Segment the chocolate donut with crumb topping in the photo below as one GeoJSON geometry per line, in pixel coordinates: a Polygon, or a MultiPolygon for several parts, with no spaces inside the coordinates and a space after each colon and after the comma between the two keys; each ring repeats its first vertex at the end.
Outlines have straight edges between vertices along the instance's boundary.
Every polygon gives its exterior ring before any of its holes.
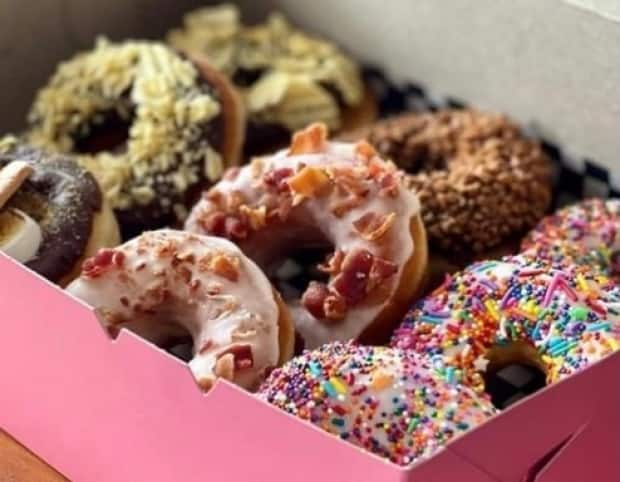
{"type": "Polygon", "coordinates": [[[99,181],[119,220],[124,237],[130,237],[144,230],[180,223],[196,194],[210,182],[219,179],[224,166],[237,163],[245,123],[240,101],[225,79],[205,62],[189,59],[162,44],[150,42],[127,42],[116,44],[101,40],[92,51],[79,54],[70,60],[61,64],[46,86],[38,94],[30,112],[29,141],[55,151],[74,155],[80,164],[90,170],[99,181]]]}
{"type": "Polygon", "coordinates": [[[19,261],[49,280],[64,286],[78,274],[83,260],[92,255],[100,248],[116,246],[120,241],[118,226],[111,210],[107,204],[94,177],[69,157],[57,155],[50,155],[19,142],[16,138],[7,136],[0,141],[0,250],[19,261]]]}
{"type": "Polygon", "coordinates": [[[417,193],[422,205],[422,214],[433,251],[433,271],[453,271],[469,263],[472,259],[503,254],[517,249],[516,240],[541,219],[549,207],[551,199],[551,170],[549,160],[538,143],[524,136],[519,128],[504,116],[472,110],[445,110],[434,113],[407,114],[379,122],[366,128],[349,132],[341,137],[346,140],[367,139],[384,156],[391,159],[410,174],[410,184],[417,193]]]}

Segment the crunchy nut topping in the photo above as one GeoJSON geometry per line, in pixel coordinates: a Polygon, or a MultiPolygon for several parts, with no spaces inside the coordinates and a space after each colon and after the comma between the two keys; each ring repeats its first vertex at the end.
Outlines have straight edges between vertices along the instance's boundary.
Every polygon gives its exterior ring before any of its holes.
{"type": "Polygon", "coordinates": [[[287,181],[289,186],[293,192],[302,196],[311,198],[329,183],[329,178],[321,168],[306,166],[287,181]]]}
{"type": "Polygon", "coordinates": [[[396,218],[396,213],[393,212],[387,215],[378,215],[372,212],[368,212],[353,222],[353,226],[363,239],[370,241],[376,241],[382,238],[388,231],[394,223],[396,218]]]}
{"type": "MultiPolygon", "coordinates": [[[[484,251],[534,226],[547,210],[551,199],[550,162],[538,144],[524,136],[518,127],[503,116],[484,113],[473,110],[447,110],[435,113],[409,114],[379,123],[371,127],[346,134],[343,140],[367,138],[382,156],[392,159],[402,168],[411,173],[406,183],[417,193],[422,205],[422,215],[431,244],[449,252],[470,254],[484,251]]],[[[384,187],[383,195],[395,195],[399,185],[389,174],[381,180],[384,187]]]]}
{"type": "Polygon", "coordinates": [[[310,36],[292,27],[281,14],[274,13],[262,24],[251,26],[241,25],[239,9],[231,4],[199,9],[185,16],[183,28],[170,31],[167,38],[169,43],[179,50],[206,56],[214,66],[228,74],[242,88],[248,112],[254,121],[280,123],[292,131],[302,128],[313,121],[320,120],[334,128],[340,125],[340,109],[337,98],[330,92],[334,90],[345,105],[357,105],[363,97],[363,85],[358,66],[332,44],[310,36]]]}
{"type": "Polygon", "coordinates": [[[294,155],[316,153],[322,152],[326,149],[328,133],[326,125],[321,123],[314,123],[303,130],[296,132],[293,136],[291,146],[289,150],[289,155],[294,155]]]}
{"type": "Polygon", "coordinates": [[[91,155],[76,155],[77,160],[97,177],[107,197],[115,209],[125,209],[157,202],[163,207],[180,213],[176,199],[181,198],[189,187],[206,177],[211,180],[218,179],[222,173],[222,161],[220,155],[209,146],[204,136],[205,127],[220,114],[220,104],[211,94],[194,65],[165,45],[146,42],[129,42],[114,44],[100,39],[92,51],[80,54],[60,65],[46,87],[39,92],[29,115],[30,126],[29,141],[57,152],[76,153],[76,138],[87,135],[91,125],[102,121],[111,111],[130,124],[126,148],[120,152],[101,152],[91,155]],[[165,185],[166,196],[156,199],[154,186],[165,185]]]}

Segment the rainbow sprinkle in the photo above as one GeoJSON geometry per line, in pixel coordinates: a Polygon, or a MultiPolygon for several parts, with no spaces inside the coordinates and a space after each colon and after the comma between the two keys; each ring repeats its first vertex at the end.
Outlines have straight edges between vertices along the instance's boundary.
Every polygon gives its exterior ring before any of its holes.
{"type": "Polygon", "coordinates": [[[364,347],[349,343],[331,343],[312,352],[308,351],[272,372],[259,391],[259,397],[290,413],[300,417],[349,442],[400,465],[408,465],[430,456],[456,436],[483,422],[497,412],[487,398],[478,396],[470,389],[455,382],[455,368],[448,368],[443,375],[437,374],[429,362],[413,353],[385,347],[364,347]],[[337,401],[328,392],[333,389],[341,395],[337,401]]]}
{"type": "Polygon", "coordinates": [[[412,308],[392,339],[392,346],[413,351],[433,358],[447,382],[464,382],[483,391],[476,361],[484,359],[493,347],[519,342],[535,346],[546,369],[549,382],[557,381],[585,367],[618,349],[620,326],[620,316],[614,307],[620,294],[620,287],[596,270],[586,266],[535,259],[530,252],[491,264],[484,262],[475,264],[463,271],[452,276],[450,281],[412,308]],[[435,311],[450,312],[450,316],[438,319],[429,315],[424,309],[431,305],[435,311]],[[445,366],[455,370],[448,372],[445,366]]]}

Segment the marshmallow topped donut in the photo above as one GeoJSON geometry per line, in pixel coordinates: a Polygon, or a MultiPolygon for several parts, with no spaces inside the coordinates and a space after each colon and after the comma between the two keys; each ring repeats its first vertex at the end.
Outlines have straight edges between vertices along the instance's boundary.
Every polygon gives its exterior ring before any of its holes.
{"type": "Polygon", "coordinates": [[[620,279],[620,199],[612,199],[608,200],[593,198],[568,206],[545,218],[531,231],[523,241],[521,246],[523,251],[530,250],[538,256],[559,262],[569,258],[578,263],[599,267],[606,275],[613,276],[616,280],[620,279]]]}
{"type": "Polygon", "coordinates": [[[392,346],[413,350],[435,360],[445,371],[447,377],[466,382],[478,390],[484,390],[484,376],[511,364],[518,363],[536,367],[546,374],[547,383],[554,383],[597,361],[620,348],[620,288],[608,278],[584,265],[556,264],[526,255],[521,255],[497,261],[479,262],[446,279],[445,283],[413,308],[393,337],[392,346]]]}
{"type": "Polygon", "coordinates": [[[414,193],[404,187],[403,173],[377,156],[372,146],[364,142],[356,144],[328,143],[325,125],[315,124],[294,136],[291,148],[269,157],[256,158],[250,165],[228,171],[221,182],[215,185],[193,209],[186,223],[186,229],[193,232],[223,236],[232,240],[271,277],[279,262],[294,250],[323,246],[329,251],[326,261],[319,266],[326,280],[317,276],[309,282],[302,295],[289,300],[296,328],[309,349],[330,341],[357,338],[377,343],[393,329],[391,323],[406,311],[406,305],[420,288],[426,268],[427,252],[425,232],[419,214],[419,204],[414,193]]]}
{"type": "Polygon", "coordinates": [[[67,291],[97,309],[111,334],[124,327],[160,346],[170,345],[188,334],[192,337],[193,355],[189,365],[199,385],[207,391],[219,376],[248,389],[256,389],[269,370],[291,357],[294,339],[292,326],[286,309],[259,268],[233,244],[226,240],[171,230],[162,230],[145,233],[115,249],[104,250],[85,262],[81,276],[67,287],[67,291]]]}
{"type": "Polygon", "coordinates": [[[478,396],[466,386],[448,382],[439,375],[428,361],[412,352],[384,347],[357,346],[351,343],[332,343],[313,351],[308,351],[272,372],[259,391],[259,397],[289,413],[309,421],[324,430],[399,465],[408,465],[429,457],[455,438],[485,421],[495,414],[496,410],[487,398],[478,396]]]}
{"type": "Polygon", "coordinates": [[[100,248],[115,246],[120,242],[118,225],[94,177],[70,158],[46,153],[25,144],[10,135],[0,139],[0,250],[52,282],[64,286],[78,275],[83,260],[95,254],[100,248]]]}

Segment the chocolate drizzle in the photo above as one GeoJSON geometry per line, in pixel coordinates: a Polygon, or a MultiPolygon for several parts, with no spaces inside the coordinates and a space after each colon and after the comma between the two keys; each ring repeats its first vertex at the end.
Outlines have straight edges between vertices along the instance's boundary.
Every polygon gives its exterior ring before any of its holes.
{"type": "Polygon", "coordinates": [[[95,214],[102,208],[102,196],[99,187],[93,176],[69,158],[56,155],[49,155],[40,150],[24,145],[17,145],[6,152],[0,152],[0,169],[17,159],[33,165],[34,171],[8,203],[7,207],[21,210],[38,222],[42,230],[43,240],[36,257],[27,263],[28,267],[51,281],[56,282],[69,273],[84,253],[90,237],[95,214]]]}

